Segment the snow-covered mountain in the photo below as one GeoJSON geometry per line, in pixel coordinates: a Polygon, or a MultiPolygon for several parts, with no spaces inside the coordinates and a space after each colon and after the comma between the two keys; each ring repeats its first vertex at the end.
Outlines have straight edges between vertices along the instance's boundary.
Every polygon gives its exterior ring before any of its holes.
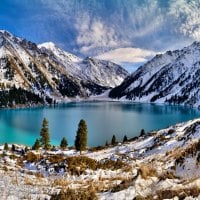
{"type": "Polygon", "coordinates": [[[105,86],[108,87],[115,87],[121,83],[128,74],[127,71],[118,65],[113,63],[109,61],[101,60],[94,58],[86,57],[88,58],[82,59],[74,55],[64,51],[56,46],[54,43],[50,42],[46,43],[44,43],[37,46],[42,50],[42,52],[46,53],[51,57],[53,57],[62,64],[70,75],[73,76],[79,77],[80,79],[85,80],[91,81],[99,85],[105,86]]]}
{"type": "Polygon", "coordinates": [[[195,106],[199,106],[200,104],[200,42],[194,42],[191,46],[186,47],[181,50],[169,51],[164,54],[157,55],[151,60],[142,66],[137,70],[125,79],[122,84],[112,90],[109,95],[111,98],[126,99],[141,102],[164,102],[180,104],[185,104],[195,106]]]}
{"type": "MultiPolygon", "coordinates": [[[[0,95],[2,99],[6,95],[2,91],[9,89],[9,91],[15,88],[30,92],[37,95],[42,98],[46,96],[58,99],[65,97],[87,97],[93,94],[99,94],[109,88],[119,85],[128,74],[128,72],[116,64],[91,58],[81,59],[56,47],[53,43],[48,43],[37,45],[29,41],[14,36],[8,32],[4,31],[0,31],[0,95]]],[[[26,100],[29,101],[30,98],[26,100]]]]}

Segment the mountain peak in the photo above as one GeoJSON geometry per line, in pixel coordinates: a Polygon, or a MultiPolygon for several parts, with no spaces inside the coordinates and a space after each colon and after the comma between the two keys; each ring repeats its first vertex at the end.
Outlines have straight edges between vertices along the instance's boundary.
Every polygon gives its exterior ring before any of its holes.
{"type": "Polygon", "coordinates": [[[13,36],[11,33],[5,30],[0,30],[0,36],[2,36],[2,35],[6,37],[10,37],[13,36]]]}
{"type": "Polygon", "coordinates": [[[133,101],[140,102],[149,102],[179,104],[189,105],[197,107],[200,106],[200,102],[199,97],[200,93],[199,89],[200,81],[200,42],[195,42],[188,46],[180,50],[168,51],[166,53],[156,56],[151,60],[146,63],[141,67],[125,79],[123,83],[119,86],[111,91],[109,95],[112,98],[125,98],[133,101]]]}
{"type": "Polygon", "coordinates": [[[1,30],[0,28],[0,33],[2,33],[2,34],[6,32],[5,30],[1,30]]]}
{"type": "Polygon", "coordinates": [[[51,42],[46,42],[38,45],[39,48],[42,48],[43,47],[47,49],[52,50],[58,47],[54,44],[54,43],[50,41],[51,42]]]}

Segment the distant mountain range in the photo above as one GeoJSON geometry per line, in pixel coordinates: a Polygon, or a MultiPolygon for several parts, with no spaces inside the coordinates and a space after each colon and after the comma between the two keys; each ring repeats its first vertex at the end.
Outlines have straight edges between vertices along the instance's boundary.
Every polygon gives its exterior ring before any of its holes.
{"type": "Polygon", "coordinates": [[[181,104],[199,107],[200,105],[200,42],[195,42],[191,45],[180,50],[168,51],[166,53],[157,55],[130,75],[127,71],[118,65],[111,62],[88,57],[83,59],[64,51],[51,42],[38,45],[29,41],[14,36],[10,33],[6,31],[0,31],[0,107],[8,107],[21,104],[26,104],[50,103],[67,99],[82,98],[87,98],[93,95],[97,95],[101,94],[107,90],[112,89],[109,94],[110,98],[122,100],[130,100],[136,102],[148,102],[181,104]]]}
{"type": "Polygon", "coordinates": [[[163,54],[157,55],[151,60],[139,68],[133,73],[126,78],[120,85],[110,91],[109,97],[124,100],[124,99],[129,100],[136,102],[149,102],[181,104],[195,106],[200,106],[200,42],[194,42],[191,46],[186,47],[181,50],[169,51],[163,54]]]}
{"type": "Polygon", "coordinates": [[[128,72],[120,66],[108,61],[104,61],[92,58],[88,58],[82,59],[74,55],[64,51],[59,48],[51,42],[38,45],[29,41],[14,36],[10,33],[6,31],[0,31],[0,105],[6,107],[13,104],[40,103],[52,102],[52,100],[60,100],[66,98],[86,98],[92,95],[100,94],[106,90],[116,86],[120,84],[128,74],[128,72]]]}

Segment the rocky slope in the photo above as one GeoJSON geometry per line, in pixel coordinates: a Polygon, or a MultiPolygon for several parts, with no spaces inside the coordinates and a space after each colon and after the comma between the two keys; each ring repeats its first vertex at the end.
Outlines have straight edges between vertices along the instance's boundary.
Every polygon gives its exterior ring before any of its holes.
{"type": "Polygon", "coordinates": [[[43,150],[35,151],[28,149],[24,151],[24,146],[16,146],[15,151],[7,150],[3,150],[3,146],[0,147],[0,175],[1,179],[0,184],[0,191],[2,195],[2,199],[25,199],[29,196],[29,199],[51,199],[69,199],[73,199],[72,196],[79,196],[75,199],[92,199],[88,196],[93,195],[94,199],[130,200],[135,199],[151,200],[172,199],[200,199],[200,119],[196,119],[184,123],[178,124],[162,130],[151,132],[138,138],[134,138],[124,143],[113,146],[94,148],[84,152],[81,157],[74,149],[62,151],[55,147],[53,151],[44,152],[43,150]],[[60,190],[63,193],[59,194],[60,190]]]}
{"type": "MultiPolygon", "coordinates": [[[[14,90],[13,94],[18,94],[18,97],[14,97],[8,101],[10,105],[17,102],[20,103],[31,101],[30,92],[38,102],[45,102],[50,99],[61,99],[67,97],[71,98],[80,97],[86,98],[92,94],[99,94],[107,89],[115,86],[121,83],[124,78],[129,74],[119,66],[113,63],[89,58],[83,60],[75,56],[60,49],[50,42],[39,46],[27,40],[16,37],[5,31],[0,31],[0,93],[1,99],[5,99],[6,102],[10,95],[4,94],[14,90]],[[19,101],[25,96],[26,97],[23,101],[19,101]],[[22,95],[21,89],[23,93],[22,95]]],[[[0,104],[6,106],[2,100],[0,104]]]]}
{"type": "Polygon", "coordinates": [[[125,79],[121,85],[115,88],[111,91],[109,95],[111,98],[126,99],[134,101],[143,102],[165,102],[179,104],[185,104],[195,106],[200,106],[200,92],[199,88],[200,84],[200,42],[194,42],[191,46],[186,47],[181,50],[169,51],[164,54],[158,55],[148,62],[142,66],[137,70],[125,79]]]}
{"type": "Polygon", "coordinates": [[[64,67],[69,74],[74,77],[78,77],[82,80],[85,80],[90,81],[102,86],[111,87],[115,87],[121,83],[128,74],[126,70],[116,64],[115,64],[111,62],[88,57],[82,60],[82,59],[74,55],[64,51],[57,47],[54,43],[50,42],[49,43],[45,43],[38,45],[39,48],[50,56],[56,58],[56,60],[61,62],[64,67]]]}

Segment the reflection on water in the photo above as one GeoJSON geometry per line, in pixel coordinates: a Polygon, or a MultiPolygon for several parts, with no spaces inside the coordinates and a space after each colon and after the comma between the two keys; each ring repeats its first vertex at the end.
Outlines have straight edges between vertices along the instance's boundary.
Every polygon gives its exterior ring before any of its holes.
{"type": "Polygon", "coordinates": [[[160,105],[152,104],[143,104],[126,102],[73,102],[54,107],[32,108],[33,109],[0,110],[0,143],[8,142],[11,143],[23,143],[28,145],[32,145],[36,137],[39,137],[42,120],[45,116],[48,119],[50,128],[51,139],[53,144],[59,144],[62,137],[66,136],[70,145],[73,145],[78,123],[81,118],[86,119],[88,126],[88,132],[89,146],[104,145],[106,140],[110,141],[114,133],[119,141],[121,140],[125,134],[130,138],[138,135],[141,129],[143,128],[147,131],[163,128],[176,123],[186,121],[200,116],[200,112],[199,110],[181,106],[160,105]]]}

